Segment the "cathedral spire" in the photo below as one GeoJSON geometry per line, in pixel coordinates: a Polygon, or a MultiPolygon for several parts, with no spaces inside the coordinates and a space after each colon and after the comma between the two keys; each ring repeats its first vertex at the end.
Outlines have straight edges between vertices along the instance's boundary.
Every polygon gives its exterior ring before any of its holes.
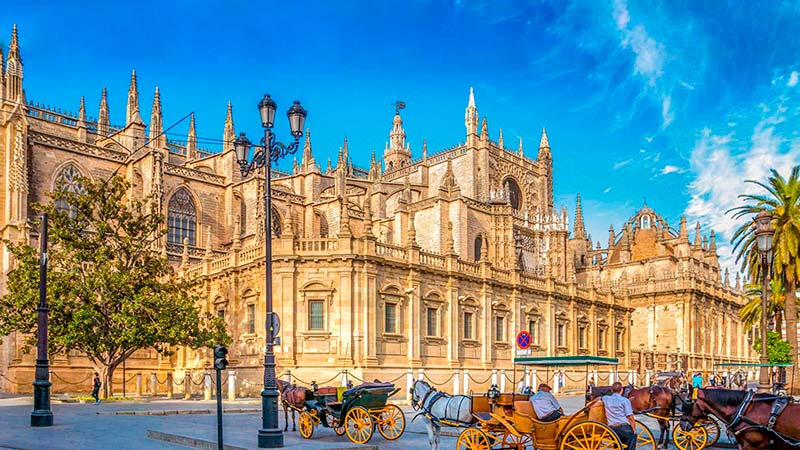
{"type": "Polygon", "coordinates": [[[498,146],[502,149],[504,148],[503,133],[503,131],[501,127],[499,130],[498,142],[498,146]]]}
{"type": "Polygon", "coordinates": [[[519,137],[519,145],[518,150],[520,157],[524,156],[523,144],[523,140],[522,137],[519,137]]]}
{"type": "Polygon", "coordinates": [[[612,250],[616,241],[616,237],[613,225],[611,225],[609,229],[608,245],[608,249],[609,257],[612,250]]]}
{"type": "Polygon", "coordinates": [[[130,125],[132,123],[143,123],[139,111],[138,84],[135,69],[132,71],[130,84],[128,94],[126,120],[126,125],[130,125]]]}
{"type": "Polygon", "coordinates": [[[427,141],[425,138],[423,141],[422,156],[423,160],[427,160],[427,141]]]}
{"type": "Polygon", "coordinates": [[[223,146],[226,148],[232,148],[234,140],[236,138],[232,113],[232,104],[228,100],[226,118],[224,127],[223,142],[223,146]]]}
{"type": "Polygon", "coordinates": [[[80,96],[79,113],[79,117],[78,119],[79,123],[79,127],[81,123],[85,128],[86,117],[86,113],[85,102],[84,96],[80,96]]]}
{"type": "Polygon", "coordinates": [[[152,108],[149,135],[149,143],[152,148],[164,149],[166,146],[166,140],[163,134],[163,118],[159,87],[156,85],[152,108]]]}
{"type": "Polygon", "coordinates": [[[313,156],[311,138],[311,134],[310,129],[306,129],[306,138],[304,143],[302,159],[301,162],[303,172],[310,172],[315,169],[316,163],[313,156]]]}
{"type": "Polygon", "coordinates": [[[715,232],[712,230],[710,234],[709,251],[710,252],[714,255],[716,255],[717,246],[716,245],[715,232]]]}
{"type": "Polygon", "coordinates": [[[694,246],[697,248],[701,248],[702,245],[701,228],[699,221],[696,223],[695,232],[696,232],[694,242],[694,246]]]}
{"type": "Polygon", "coordinates": [[[6,65],[5,72],[6,70],[5,90],[6,88],[5,98],[12,101],[21,101],[23,97],[23,89],[22,85],[23,79],[23,65],[19,46],[17,26],[13,24],[12,33],[6,65]]]}
{"type": "Polygon", "coordinates": [[[455,195],[460,193],[460,188],[455,177],[452,167],[451,159],[447,159],[446,168],[445,172],[442,177],[439,188],[440,191],[448,195],[455,195]]]}
{"type": "Polygon", "coordinates": [[[484,143],[488,142],[488,128],[486,116],[482,117],[481,128],[480,139],[483,144],[484,143]]]}
{"type": "Polygon", "coordinates": [[[107,136],[110,124],[109,111],[107,97],[107,90],[105,86],[102,91],[100,104],[99,109],[97,129],[97,133],[102,136],[107,136]]]}
{"type": "Polygon", "coordinates": [[[474,146],[476,142],[475,142],[478,132],[478,111],[476,107],[473,88],[471,86],[470,88],[468,104],[465,111],[465,123],[467,138],[467,146],[474,146]]]}
{"type": "Polygon", "coordinates": [[[549,142],[545,128],[543,128],[539,146],[539,150],[538,159],[551,159],[551,151],[549,142]]]}
{"type": "Polygon", "coordinates": [[[187,158],[191,159],[195,159],[197,156],[197,139],[196,132],[195,115],[193,112],[190,118],[189,129],[187,137],[187,142],[186,146],[187,154],[187,158]]]}
{"type": "Polygon", "coordinates": [[[679,233],[679,238],[681,238],[684,242],[688,241],[688,232],[686,218],[685,216],[682,216],[680,220],[679,233]]]}
{"type": "Polygon", "coordinates": [[[582,211],[581,200],[580,194],[577,194],[575,219],[574,224],[573,235],[575,239],[586,239],[586,232],[584,224],[584,220],[582,211]]]}

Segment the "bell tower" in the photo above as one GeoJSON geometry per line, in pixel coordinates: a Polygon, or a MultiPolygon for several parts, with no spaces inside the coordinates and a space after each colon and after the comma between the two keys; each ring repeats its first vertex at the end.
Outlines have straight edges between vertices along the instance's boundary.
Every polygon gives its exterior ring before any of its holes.
{"type": "Polygon", "coordinates": [[[393,121],[393,127],[390,133],[390,139],[388,144],[384,151],[384,158],[386,166],[386,172],[390,172],[411,164],[411,151],[405,140],[406,135],[402,126],[403,122],[398,110],[395,115],[393,121]]]}

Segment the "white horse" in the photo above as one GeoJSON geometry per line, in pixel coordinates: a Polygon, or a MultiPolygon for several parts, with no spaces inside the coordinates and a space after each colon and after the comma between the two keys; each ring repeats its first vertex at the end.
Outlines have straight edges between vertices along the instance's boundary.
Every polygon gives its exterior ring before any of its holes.
{"type": "Polygon", "coordinates": [[[459,395],[455,396],[438,391],[425,381],[417,379],[411,387],[412,399],[411,403],[415,410],[422,411],[417,415],[423,415],[428,435],[431,450],[439,450],[441,426],[438,422],[443,421],[455,422],[465,424],[471,424],[474,420],[471,412],[472,400],[469,396],[459,395]]]}

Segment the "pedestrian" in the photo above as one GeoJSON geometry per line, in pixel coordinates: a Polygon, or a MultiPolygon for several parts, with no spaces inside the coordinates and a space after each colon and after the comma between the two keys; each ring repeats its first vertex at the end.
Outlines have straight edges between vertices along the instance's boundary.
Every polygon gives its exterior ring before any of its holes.
{"type": "Polygon", "coordinates": [[[616,382],[611,385],[612,395],[603,397],[603,402],[608,424],[611,429],[616,433],[622,443],[627,445],[627,450],[635,450],[637,441],[636,427],[636,423],[634,419],[632,406],[630,400],[621,395],[623,388],[621,382],[616,382]]]}
{"type": "Polygon", "coordinates": [[[95,404],[99,404],[101,401],[99,398],[99,391],[102,384],[98,373],[94,371],[93,387],[91,396],[95,399],[95,404]]]}
{"type": "Polygon", "coordinates": [[[693,376],[692,383],[693,388],[702,388],[703,380],[703,378],[700,372],[698,372],[693,376]]]}

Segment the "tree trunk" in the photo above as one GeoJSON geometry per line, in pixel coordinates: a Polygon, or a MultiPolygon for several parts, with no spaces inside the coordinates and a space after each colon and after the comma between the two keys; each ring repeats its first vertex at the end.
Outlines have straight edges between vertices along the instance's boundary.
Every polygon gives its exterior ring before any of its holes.
{"type": "Polygon", "coordinates": [[[777,310],[775,314],[775,321],[776,325],[775,330],[778,334],[782,336],[783,320],[783,315],[781,311],[777,310]]]}
{"type": "MultiPolygon", "coordinates": [[[[785,304],[786,334],[787,339],[791,352],[791,361],[794,366],[789,369],[787,376],[787,391],[793,394],[795,393],[794,386],[795,377],[794,374],[797,361],[797,311],[796,282],[794,277],[787,277],[785,285],[785,304]]],[[[787,267],[787,272],[795,270],[794,267],[787,267]]]]}

